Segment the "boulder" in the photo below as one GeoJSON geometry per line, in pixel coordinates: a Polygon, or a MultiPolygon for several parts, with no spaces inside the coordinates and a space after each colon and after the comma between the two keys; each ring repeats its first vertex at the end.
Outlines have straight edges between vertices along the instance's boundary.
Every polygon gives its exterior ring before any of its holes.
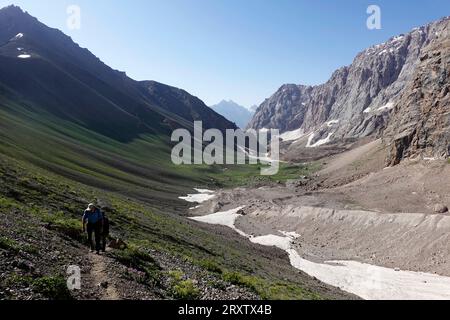
{"type": "Polygon", "coordinates": [[[219,202],[216,203],[213,208],[213,211],[216,212],[220,211],[224,206],[224,203],[223,203],[219,201],[219,202]]]}
{"type": "Polygon", "coordinates": [[[436,204],[434,207],[434,211],[435,213],[439,213],[441,214],[445,213],[449,211],[448,207],[442,204],[436,204]]]}

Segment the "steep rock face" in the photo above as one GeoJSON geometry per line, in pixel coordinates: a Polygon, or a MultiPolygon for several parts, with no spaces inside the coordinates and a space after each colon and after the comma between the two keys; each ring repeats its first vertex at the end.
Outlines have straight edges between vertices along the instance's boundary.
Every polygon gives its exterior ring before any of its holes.
{"type": "Polygon", "coordinates": [[[257,110],[252,120],[247,127],[255,129],[270,128],[277,128],[283,131],[289,131],[300,127],[303,123],[306,111],[306,103],[309,99],[309,93],[313,87],[299,86],[291,84],[287,84],[282,86],[275,94],[264,102],[257,110]]]}
{"type": "Polygon", "coordinates": [[[415,71],[413,79],[403,91],[393,113],[385,132],[385,139],[390,145],[390,150],[387,162],[391,165],[398,164],[403,158],[420,156],[430,158],[442,158],[450,156],[450,31],[450,22],[446,21],[436,31],[437,38],[433,41],[423,50],[418,67],[415,71]]]}
{"type": "Polygon", "coordinates": [[[270,128],[278,128],[282,133],[299,129],[304,136],[309,135],[308,145],[314,145],[323,141],[332,142],[337,142],[374,135],[380,135],[388,123],[394,107],[400,100],[405,87],[413,80],[425,47],[442,39],[442,30],[447,29],[448,17],[420,28],[416,28],[407,34],[394,37],[385,43],[374,46],[358,54],[350,66],[341,68],[335,72],[327,83],[317,86],[284,85],[270,98],[265,101],[258,109],[248,127],[253,129],[270,128]]]}

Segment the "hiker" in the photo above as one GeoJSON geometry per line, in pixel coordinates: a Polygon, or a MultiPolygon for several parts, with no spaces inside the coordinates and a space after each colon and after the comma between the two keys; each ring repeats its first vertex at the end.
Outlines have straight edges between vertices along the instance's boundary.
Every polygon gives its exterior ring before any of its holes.
{"type": "Polygon", "coordinates": [[[102,252],[106,252],[106,245],[107,239],[109,236],[109,220],[105,213],[103,211],[102,213],[103,223],[103,227],[101,233],[102,248],[102,252]]]}
{"type": "Polygon", "coordinates": [[[103,215],[99,209],[95,205],[91,203],[88,207],[84,212],[82,220],[83,228],[83,232],[87,231],[88,237],[88,241],[90,246],[91,252],[96,251],[98,255],[100,252],[101,246],[100,242],[101,234],[103,226],[103,215]],[[92,237],[92,233],[94,233],[95,243],[95,248],[92,237]]]}

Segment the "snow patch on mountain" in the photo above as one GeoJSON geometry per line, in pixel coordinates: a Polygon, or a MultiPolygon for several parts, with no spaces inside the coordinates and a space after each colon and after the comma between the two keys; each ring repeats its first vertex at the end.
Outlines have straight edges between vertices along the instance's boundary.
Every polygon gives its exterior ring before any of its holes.
{"type": "Polygon", "coordinates": [[[332,120],[330,121],[329,121],[325,124],[329,127],[333,127],[333,125],[337,124],[341,121],[339,120],[332,120]]]}
{"type": "Polygon", "coordinates": [[[24,34],[23,33],[19,33],[13,38],[11,39],[13,40],[17,40],[23,38],[24,34]]]}
{"type": "Polygon", "coordinates": [[[197,189],[193,189],[200,193],[196,194],[187,194],[189,195],[183,197],[179,197],[179,199],[184,200],[191,203],[198,203],[200,204],[211,199],[215,197],[214,192],[209,190],[197,189]]]}
{"type": "Polygon", "coordinates": [[[396,105],[392,102],[388,102],[387,104],[379,108],[378,107],[378,111],[382,111],[389,110],[393,109],[395,106],[396,105]]]}
{"type": "Polygon", "coordinates": [[[284,141],[294,141],[300,139],[305,136],[304,130],[302,129],[296,129],[298,130],[289,131],[284,133],[280,135],[280,138],[284,141]]]}
{"type": "Polygon", "coordinates": [[[314,138],[314,134],[313,134],[309,137],[308,142],[306,146],[308,148],[313,148],[321,146],[327,144],[331,141],[331,137],[333,136],[333,133],[329,133],[327,137],[323,139],[318,140],[316,143],[312,144],[311,144],[314,138]]]}

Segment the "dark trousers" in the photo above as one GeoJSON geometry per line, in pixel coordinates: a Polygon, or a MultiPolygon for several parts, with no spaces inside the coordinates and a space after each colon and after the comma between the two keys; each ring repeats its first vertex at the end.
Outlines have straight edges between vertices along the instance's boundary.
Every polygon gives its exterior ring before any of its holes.
{"type": "Polygon", "coordinates": [[[93,224],[89,223],[87,224],[87,228],[88,240],[91,250],[93,250],[100,251],[101,247],[100,241],[101,233],[101,222],[98,222],[93,224]],[[92,237],[93,232],[94,234],[95,244],[94,248],[94,243],[92,237]]]}

